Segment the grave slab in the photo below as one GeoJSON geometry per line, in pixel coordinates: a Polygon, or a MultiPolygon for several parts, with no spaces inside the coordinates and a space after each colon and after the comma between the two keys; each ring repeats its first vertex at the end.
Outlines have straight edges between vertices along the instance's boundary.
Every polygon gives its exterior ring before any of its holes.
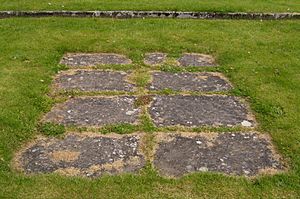
{"type": "Polygon", "coordinates": [[[69,91],[73,90],[86,91],[133,91],[134,85],[127,82],[126,79],[128,75],[124,72],[107,71],[91,70],[70,70],[68,71],[61,72],[55,80],[54,83],[58,90],[64,90],[69,91]]]}
{"type": "Polygon", "coordinates": [[[137,123],[140,111],[140,108],[135,107],[135,103],[136,97],[130,96],[122,96],[118,97],[81,97],[70,99],[63,103],[57,105],[45,116],[44,121],[47,122],[51,122],[66,125],[96,127],[110,124],[131,123],[137,123]]]}
{"type": "Polygon", "coordinates": [[[200,73],[186,73],[180,72],[182,73],[159,72],[152,72],[152,82],[150,86],[149,85],[149,90],[159,90],[170,89],[176,91],[191,91],[208,92],[227,91],[232,88],[229,82],[219,73],[210,73],[206,72],[200,73]]]}
{"type": "Polygon", "coordinates": [[[71,67],[82,67],[93,66],[109,64],[121,64],[119,65],[126,64],[131,64],[132,62],[131,60],[122,55],[110,53],[67,53],[62,59],[60,63],[71,67]]]}
{"type": "Polygon", "coordinates": [[[171,177],[179,177],[185,174],[196,172],[215,172],[234,175],[254,176],[258,174],[273,174],[283,170],[283,166],[278,155],[275,152],[267,136],[251,132],[245,133],[211,133],[185,133],[171,134],[161,133],[158,139],[154,159],[154,165],[159,171],[163,175],[171,177]]]}
{"type": "Polygon", "coordinates": [[[177,125],[193,127],[202,126],[230,126],[240,125],[249,127],[254,126],[254,118],[252,118],[245,104],[243,104],[239,98],[231,96],[217,95],[188,96],[175,95],[173,96],[155,96],[153,101],[148,109],[148,110],[153,121],[157,126],[172,126],[177,125]]]}
{"type": "Polygon", "coordinates": [[[110,174],[115,174],[136,172],[145,166],[145,159],[141,151],[140,139],[142,135],[103,135],[88,133],[84,133],[80,134],[70,133],[62,139],[54,138],[40,138],[19,153],[16,159],[16,166],[27,174],[40,173],[57,173],[65,175],[74,176],[99,177],[105,173],[110,174]]]}
{"type": "Polygon", "coordinates": [[[213,57],[209,55],[193,53],[184,53],[178,60],[180,66],[187,67],[207,66],[216,66],[216,65],[215,61],[213,57]]]}
{"type": "Polygon", "coordinates": [[[162,53],[147,53],[146,55],[145,53],[144,63],[147,65],[151,65],[151,66],[155,65],[159,65],[165,62],[167,55],[168,54],[162,53]]]}

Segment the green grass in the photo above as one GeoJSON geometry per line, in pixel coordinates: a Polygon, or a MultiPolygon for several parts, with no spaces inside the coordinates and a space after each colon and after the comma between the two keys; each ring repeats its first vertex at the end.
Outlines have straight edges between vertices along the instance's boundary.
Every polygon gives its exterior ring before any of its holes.
{"type": "Polygon", "coordinates": [[[222,0],[160,0],[162,1],[154,0],[71,0],[20,0],[0,0],[0,10],[159,10],[192,11],[207,11],[230,12],[234,11],[247,12],[300,12],[300,5],[298,0],[222,0]]]}
{"type": "MultiPolygon", "coordinates": [[[[131,20],[54,18],[24,19],[0,19],[0,163],[0,198],[143,198],[300,198],[300,56],[300,21],[245,21],[161,20],[157,19],[131,20]],[[61,67],[57,64],[64,52],[82,52],[112,52],[125,54],[135,62],[141,62],[145,52],[160,51],[168,53],[174,58],[184,52],[196,52],[212,54],[216,57],[221,69],[235,86],[234,93],[248,99],[260,125],[260,130],[271,135],[278,150],[289,164],[290,168],[287,173],[261,177],[251,180],[241,177],[230,177],[218,174],[206,173],[193,174],[176,180],[159,177],[156,171],[149,166],[137,175],[108,176],[94,180],[78,178],[70,178],[54,175],[44,175],[26,176],[11,169],[10,165],[13,155],[22,145],[31,140],[38,134],[39,121],[42,116],[53,105],[54,100],[47,96],[52,78],[61,67]]],[[[121,133],[132,133],[136,127],[129,125],[120,125],[103,128],[104,133],[115,131],[121,133]]],[[[143,116],[141,128],[148,132],[151,143],[151,133],[155,129],[147,116],[143,116]]],[[[126,66],[141,71],[150,69],[142,65],[126,66]]],[[[144,76],[137,80],[141,86],[145,85],[148,77],[144,76]]]]}

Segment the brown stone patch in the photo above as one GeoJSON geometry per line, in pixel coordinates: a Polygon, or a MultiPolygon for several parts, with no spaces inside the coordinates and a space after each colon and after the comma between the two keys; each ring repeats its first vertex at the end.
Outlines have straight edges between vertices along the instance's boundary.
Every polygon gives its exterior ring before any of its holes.
{"type": "Polygon", "coordinates": [[[52,152],[50,156],[51,156],[52,160],[57,162],[62,161],[67,162],[71,162],[77,160],[80,154],[80,152],[76,151],[72,151],[64,150],[62,151],[56,151],[52,152]]]}

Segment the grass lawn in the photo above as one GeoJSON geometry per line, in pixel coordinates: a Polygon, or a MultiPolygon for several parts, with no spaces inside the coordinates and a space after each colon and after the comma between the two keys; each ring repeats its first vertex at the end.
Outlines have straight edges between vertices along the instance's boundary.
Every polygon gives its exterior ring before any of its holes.
{"type": "MultiPolygon", "coordinates": [[[[0,198],[143,198],[300,198],[300,56],[300,21],[276,21],[178,20],[167,20],[153,19],[137,20],[48,18],[30,19],[0,19],[0,198]],[[53,104],[53,100],[47,96],[52,78],[61,67],[58,63],[64,52],[113,52],[127,55],[135,62],[141,63],[145,52],[162,51],[174,57],[184,52],[200,52],[214,55],[220,65],[219,71],[225,73],[235,87],[234,94],[243,96],[249,100],[260,125],[257,130],[270,134],[278,150],[282,154],[289,166],[289,172],[272,176],[263,176],[252,180],[241,177],[230,177],[218,174],[208,173],[193,174],[176,180],[162,178],[149,166],[137,175],[108,176],[94,180],[79,178],[71,178],[55,175],[46,175],[26,176],[11,169],[10,164],[14,154],[22,145],[41,133],[37,128],[39,119],[53,104]]],[[[141,64],[128,65],[126,69],[134,69],[140,74],[151,69],[141,64]]],[[[106,128],[108,132],[115,131],[121,133],[131,131],[130,127],[106,128]]],[[[146,122],[140,127],[150,135],[154,129],[146,122]]],[[[144,77],[136,80],[140,86],[145,84],[144,77]]],[[[170,66],[164,66],[164,70],[179,70],[170,66]]]]}
{"type": "Polygon", "coordinates": [[[298,0],[242,0],[244,1],[236,0],[166,0],[159,1],[155,0],[81,0],[29,0],[0,0],[0,10],[170,10],[193,11],[211,11],[228,12],[232,11],[257,12],[300,12],[300,5],[298,0]]]}

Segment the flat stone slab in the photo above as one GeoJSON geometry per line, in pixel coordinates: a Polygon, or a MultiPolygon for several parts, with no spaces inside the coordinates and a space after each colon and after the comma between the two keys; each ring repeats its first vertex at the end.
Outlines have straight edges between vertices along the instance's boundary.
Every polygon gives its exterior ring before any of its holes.
{"type": "Polygon", "coordinates": [[[35,173],[56,173],[73,176],[77,176],[98,177],[105,173],[112,174],[117,174],[127,172],[135,172],[141,169],[145,164],[145,159],[140,148],[140,141],[141,135],[113,135],[109,136],[89,133],[84,134],[68,134],[63,139],[51,138],[40,138],[18,154],[16,160],[17,167],[28,174],[35,173]]]}
{"type": "Polygon", "coordinates": [[[73,90],[86,91],[133,91],[134,85],[127,82],[127,73],[123,72],[106,71],[92,70],[71,70],[65,71],[60,73],[54,82],[55,86],[60,90],[64,90],[69,91],[73,90]]]}
{"type": "Polygon", "coordinates": [[[136,123],[138,120],[140,109],[135,107],[135,102],[136,98],[132,96],[121,96],[119,97],[81,97],[70,99],[63,103],[57,105],[45,116],[44,120],[47,122],[51,122],[65,125],[86,126],[91,127],[95,126],[96,127],[109,124],[132,123],[136,123]]]}
{"type": "Polygon", "coordinates": [[[148,109],[149,112],[154,123],[158,126],[172,126],[177,125],[193,127],[206,125],[205,126],[211,125],[214,126],[229,126],[240,125],[250,127],[254,125],[254,119],[248,111],[246,106],[242,103],[240,99],[232,96],[216,95],[188,96],[177,95],[173,96],[155,96],[153,101],[148,109]]]}
{"type": "Polygon", "coordinates": [[[226,174],[252,176],[259,174],[273,174],[283,169],[283,165],[279,161],[280,157],[275,153],[269,139],[264,135],[249,132],[251,133],[200,133],[165,134],[161,133],[159,138],[154,157],[154,165],[162,175],[173,177],[178,177],[193,172],[203,172],[205,171],[218,172],[226,174]]]}
{"type": "Polygon", "coordinates": [[[176,91],[192,91],[207,92],[226,91],[230,90],[232,87],[225,77],[218,73],[210,73],[206,72],[200,73],[183,73],[157,72],[152,72],[152,82],[150,86],[149,85],[149,90],[159,90],[170,89],[176,91]]]}
{"type": "Polygon", "coordinates": [[[165,53],[147,53],[146,55],[145,53],[144,63],[147,65],[159,65],[165,62],[166,58],[167,58],[167,54],[165,53]]]}
{"type": "Polygon", "coordinates": [[[71,67],[82,67],[93,66],[109,64],[131,64],[132,62],[131,60],[122,55],[110,53],[67,53],[62,59],[60,63],[71,67]]]}
{"type": "Polygon", "coordinates": [[[196,66],[194,67],[201,66],[216,66],[216,65],[215,61],[213,57],[209,55],[193,53],[184,53],[178,60],[180,66],[187,67],[191,66],[189,67],[196,66]]]}

